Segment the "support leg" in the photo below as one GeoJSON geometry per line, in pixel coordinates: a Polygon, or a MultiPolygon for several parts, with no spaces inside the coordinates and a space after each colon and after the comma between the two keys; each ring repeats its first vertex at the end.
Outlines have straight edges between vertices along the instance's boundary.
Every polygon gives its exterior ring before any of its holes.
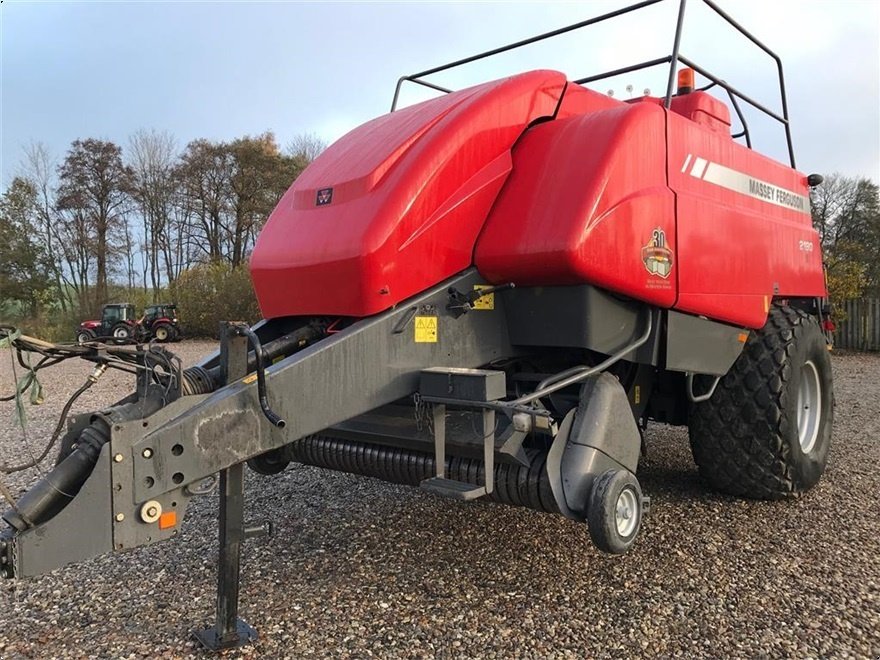
{"type": "MultiPolygon", "coordinates": [[[[256,640],[257,631],[238,617],[241,547],[245,538],[249,536],[244,523],[244,465],[240,463],[220,472],[218,591],[217,596],[217,619],[214,626],[195,632],[194,636],[205,648],[216,651],[241,646],[256,640]]],[[[221,361],[225,365],[226,383],[245,376],[247,370],[247,338],[235,336],[230,327],[231,323],[222,326],[221,361]]]]}
{"type": "Polygon", "coordinates": [[[238,464],[220,472],[219,553],[217,607],[217,620],[214,626],[195,633],[195,636],[204,647],[211,650],[219,650],[237,647],[255,641],[257,637],[257,631],[238,617],[238,603],[239,595],[241,546],[245,536],[243,513],[244,504],[243,483],[243,464],[238,464]]]}

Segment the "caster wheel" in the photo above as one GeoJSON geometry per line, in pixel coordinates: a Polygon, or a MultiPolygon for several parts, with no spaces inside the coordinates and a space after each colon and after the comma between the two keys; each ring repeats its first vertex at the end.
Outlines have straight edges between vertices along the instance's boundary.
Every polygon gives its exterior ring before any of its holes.
{"type": "Polygon", "coordinates": [[[269,476],[278,474],[284,471],[291,461],[286,457],[282,447],[262,454],[248,460],[247,464],[250,469],[260,474],[269,476]]]}
{"type": "Polygon", "coordinates": [[[646,512],[647,499],[643,497],[639,482],[633,474],[625,470],[608,470],[594,480],[587,512],[587,520],[590,536],[595,546],[603,552],[614,554],[623,554],[632,547],[640,530],[642,520],[646,512]]]}

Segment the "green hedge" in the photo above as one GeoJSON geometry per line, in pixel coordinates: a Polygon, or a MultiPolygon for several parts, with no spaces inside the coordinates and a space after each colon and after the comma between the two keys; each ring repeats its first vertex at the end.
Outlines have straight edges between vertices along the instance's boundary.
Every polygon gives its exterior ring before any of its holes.
{"type": "Polygon", "coordinates": [[[252,324],[261,318],[247,267],[233,268],[225,262],[213,262],[196,266],[186,271],[178,278],[169,294],[170,302],[177,303],[179,320],[186,337],[218,337],[219,322],[226,320],[246,321],[252,324]]]}

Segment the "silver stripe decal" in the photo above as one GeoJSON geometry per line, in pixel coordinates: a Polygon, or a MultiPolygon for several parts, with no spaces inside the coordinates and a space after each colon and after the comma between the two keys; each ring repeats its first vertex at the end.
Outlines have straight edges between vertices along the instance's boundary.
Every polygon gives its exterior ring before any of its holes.
{"type": "Polygon", "coordinates": [[[692,157],[692,155],[688,154],[681,169],[682,174],[686,171],[692,157]]]}
{"type": "Polygon", "coordinates": [[[697,165],[704,161],[698,158],[691,172],[692,176],[725,188],[787,209],[810,215],[810,201],[808,197],[788,190],[717,163],[709,162],[705,168],[697,172],[697,165]]]}
{"type": "Polygon", "coordinates": [[[705,169],[707,164],[707,161],[701,158],[696,158],[691,172],[691,176],[698,178],[702,178],[705,169]]]}

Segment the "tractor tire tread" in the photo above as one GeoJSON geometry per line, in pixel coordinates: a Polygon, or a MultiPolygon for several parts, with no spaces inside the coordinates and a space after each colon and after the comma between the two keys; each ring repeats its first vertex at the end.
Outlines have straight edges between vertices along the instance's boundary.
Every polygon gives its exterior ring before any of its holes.
{"type": "Polygon", "coordinates": [[[785,414],[784,400],[785,384],[792,376],[790,356],[798,340],[815,320],[805,312],[788,306],[773,305],[764,328],[751,333],[742,354],[728,373],[721,379],[711,400],[692,407],[689,428],[689,436],[694,458],[701,474],[714,488],[727,494],[755,499],[779,499],[797,494],[803,489],[795,478],[788,454],[790,449],[785,439],[789,424],[797,423],[785,414]]]}

